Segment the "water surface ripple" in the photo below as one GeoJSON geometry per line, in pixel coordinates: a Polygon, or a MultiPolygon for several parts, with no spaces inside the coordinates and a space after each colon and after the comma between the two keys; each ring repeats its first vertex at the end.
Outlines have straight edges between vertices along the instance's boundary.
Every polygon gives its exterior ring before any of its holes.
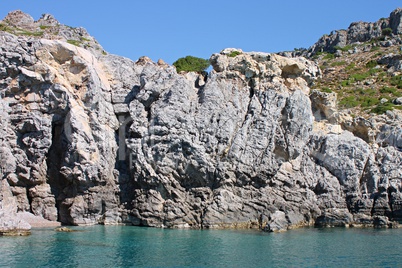
{"type": "Polygon", "coordinates": [[[284,233],[270,234],[254,231],[210,230],[194,230],[160,229],[123,226],[94,226],[90,227],[73,227],[78,232],[66,233],[55,232],[51,229],[34,229],[30,237],[0,237],[0,267],[7,267],[402,267],[402,229],[392,229],[382,230],[349,228],[316,229],[312,228],[292,230],[284,233]]]}

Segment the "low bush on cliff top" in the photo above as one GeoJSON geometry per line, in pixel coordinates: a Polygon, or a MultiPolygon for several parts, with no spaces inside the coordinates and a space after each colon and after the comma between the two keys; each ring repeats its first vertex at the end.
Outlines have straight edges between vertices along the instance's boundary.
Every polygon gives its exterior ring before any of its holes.
{"type": "Polygon", "coordinates": [[[183,58],[180,58],[172,64],[175,66],[178,73],[182,71],[189,72],[196,72],[200,73],[206,70],[210,65],[210,64],[209,60],[195,57],[191,56],[187,56],[183,58]]]}
{"type": "Polygon", "coordinates": [[[243,54],[239,51],[232,51],[229,55],[228,53],[228,57],[235,57],[241,54],[243,54]]]}

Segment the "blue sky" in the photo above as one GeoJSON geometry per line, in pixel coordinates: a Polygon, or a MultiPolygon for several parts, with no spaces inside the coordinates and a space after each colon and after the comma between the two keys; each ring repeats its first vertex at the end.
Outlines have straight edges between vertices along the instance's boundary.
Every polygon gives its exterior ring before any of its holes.
{"type": "Polygon", "coordinates": [[[246,51],[278,52],[301,47],[308,47],[315,43],[323,34],[327,34],[334,30],[347,28],[351,22],[360,21],[374,22],[383,17],[388,17],[393,10],[402,4],[399,0],[351,0],[323,1],[249,0],[245,1],[211,0],[198,1],[184,0],[149,0],[103,1],[71,0],[67,1],[47,0],[0,0],[0,17],[4,18],[9,11],[19,9],[31,15],[36,20],[44,13],[50,13],[63,24],[84,28],[99,41],[106,51],[136,60],[141,56],[147,56],[156,61],[160,58],[171,64],[178,58],[190,55],[205,58],[228,47],[240,48],[246,51]]]}

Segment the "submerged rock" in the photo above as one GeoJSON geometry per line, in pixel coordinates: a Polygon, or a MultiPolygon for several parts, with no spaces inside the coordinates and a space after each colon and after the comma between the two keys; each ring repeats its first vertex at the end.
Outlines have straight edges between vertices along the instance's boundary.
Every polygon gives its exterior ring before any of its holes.
{"type": "Polygon", "coordinates": [[[21,221],[15,220],[12,218],[5,218],[7,217],[0,219],[0,236],[27,236],[31,234],[31,226],[25,222],[21,221]]]}
{"type": "Polygon", "coordinates": [[[73,232],[75,231],[67,227],[58,227],[54,229],[56,230],[54,231],[61,232],[73,232]]]}

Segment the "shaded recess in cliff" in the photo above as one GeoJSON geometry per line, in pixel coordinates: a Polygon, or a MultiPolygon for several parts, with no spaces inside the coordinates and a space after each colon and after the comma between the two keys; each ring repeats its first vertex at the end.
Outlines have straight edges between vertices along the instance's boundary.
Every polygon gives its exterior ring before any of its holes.
{"type": "MultiPolygon", "coordinates": [[[[70,182],[62,175],[60,171],[64,164],[65,152],[67,152],[69,144],[65,136],[64,131],[64,119],[58,120],[52,122],[52,144],[46,156],[47,158],[47,164],[48,168],[47,172],[48,182],[55,197],[56,201],[56,205],[58,213],[58,221],[59,221],[65,224],[71,224],[72,220],[67,216],[68,214],[65,207],[62,206],[62,202],[67,196],[66,190],[70,182]]],[[[72,193],[69,195],[72,196],[72,193]]]]}
{"type": "MultiPolygon", "coordinates": [[[[138,138],[138,133],[130,132],[130,128],[132,123],[132,120],[129,114],[118,114],[119,122],[119,129],[115,133],[115,137],[118,148],[116,157],[115,168],[118,172],[118,182],[120,195],[120,202],[125,208],[130,209],[131,203],[133,199],[133,194],[135,187],[131,178],[132,170],[132,158],[133,156],[128,148],[127,149],[126,139],[134,138],[138,138]]],[[[129,96],[131,97],[125,99],[126,102],[130,102],[133,98],[133,96],[129,96]]]]}

